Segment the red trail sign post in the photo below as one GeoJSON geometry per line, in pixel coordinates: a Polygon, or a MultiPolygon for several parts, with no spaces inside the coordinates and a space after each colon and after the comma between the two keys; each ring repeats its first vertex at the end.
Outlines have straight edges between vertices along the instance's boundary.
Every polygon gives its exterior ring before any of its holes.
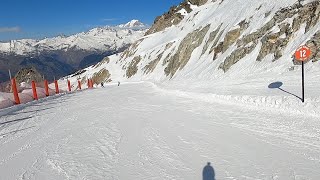
{"type": "Polygon", "coordinates": [[[302,46],[298,48],[295,53],[295,59],[299,61],[301,61],[302,65],[302,102],[306,101],[305,100],[304,95],[305,97],[304,88],[305,90],[304,85],[304,62],[308,60],[309,60],[309,59],[311,55],[311,51],[309,47],[305,46],[302,46]]]}

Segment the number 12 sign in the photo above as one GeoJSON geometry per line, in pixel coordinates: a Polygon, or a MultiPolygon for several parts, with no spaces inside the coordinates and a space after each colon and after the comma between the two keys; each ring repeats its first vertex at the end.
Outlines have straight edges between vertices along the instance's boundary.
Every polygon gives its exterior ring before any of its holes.
{"type": "Polygon", "coordinates": [[[305,46],[302,46],[298,48],[295,53],[295,59],[299,61],[306,61],[310,58],[311,54],[311,51],[309,47],[305,46]]]}
{"type": "Polygon", "coordinates": [[[301,99],[303,103],[305,100],[305,95],[304,88],[305,90],[304,79],[304,62],[310,59],[311,53],[311,51],[309,47],[305,46],[302,46],[296,50],[295,55],[295,59],[299,61],[302,61],[302,97],[301,99]]]}

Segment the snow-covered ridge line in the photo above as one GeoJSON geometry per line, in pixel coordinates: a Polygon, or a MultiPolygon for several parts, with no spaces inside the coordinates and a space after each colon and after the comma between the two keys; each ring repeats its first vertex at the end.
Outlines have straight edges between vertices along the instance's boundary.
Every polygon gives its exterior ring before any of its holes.
{"type": "Polygon", "coordinates": [[[87,50],[103,51],[110,48],[114,48],[121,47],[127,44],[131,44],[132,43],[144,35],[149,26],[142,23],[137,20],[132,20],[126,24],[115,26],[107,26],[94,28],[86,32],[83,32],[68,36],[61,35],[54,37],[50,38],[38,39],[30,39],[12,40],[8,42],[0,42],[0,53],[9,53],[9,52],[21,55],[32,53],[38,53],[42,51],[62,50],[66,51],[73,48],[87,50]]]}

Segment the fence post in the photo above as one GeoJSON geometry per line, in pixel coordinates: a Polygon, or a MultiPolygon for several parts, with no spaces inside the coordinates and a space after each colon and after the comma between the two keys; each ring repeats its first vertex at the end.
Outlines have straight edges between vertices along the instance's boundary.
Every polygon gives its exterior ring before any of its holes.
{"type": "Polygon", "coordinates": [[[78,81],[78,87],[80,91],[81,89],[81,83],[79,79],[78,81]]]}
{"type": "Polygon", "coordinates": [[[59,90],[58,81],[56,80],[54,81],[55,85],[56,94],[59,94],[59,90]]]}
{"type": "Polygon", "coordinates": [[[35,81],[32,81],[32,85],[33,95],[34,100],[38,100],[37,92],[36,88],[36,84],[35,81]]]}
{"type": "Polygon", "coordinates": [[[11,81],[12,85],[12,89],[14,96],[15,104],[20,104],[20,101],[17,88],[16,84],[16,80],[14,77],[11,81]]]}
{"type": "Polygon", "coordinates": [[[68,89],[70,93],[71,91],[71,84],[69,79],[68,81],[68,89]]]}
{"type": "Polygon", "coordinates": [[[94,80],[90,79],[90,87],[93,88],[93,81],[94,80]]]}
{"type": "Polygon", "coordinates": [[[46,79],[44,82],[45,87],[45,91],[47,98],[49,96],[49,92],[48,81],[46,79]]]}

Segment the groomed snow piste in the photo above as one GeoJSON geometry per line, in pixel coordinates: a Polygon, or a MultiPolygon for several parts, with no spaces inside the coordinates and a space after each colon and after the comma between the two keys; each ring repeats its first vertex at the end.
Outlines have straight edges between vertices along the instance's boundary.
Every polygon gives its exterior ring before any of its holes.
{"type": "Polygon", "coordinates": [[[0,111],[0,165],[1,179],[145,179],[169,179],[190,180],[201,179],[203,169],[209,161],[215,170],[215,179],[222,179],[319,179],[320,157],[320,115],[284,112],[274,108],[261,107],[257,109],[247,104],[241,104],[231,101],[224,101],[218,98],[202,98],[177,91],[168,90],[147,82],[139,83],[122,83],[119,87],[115,85],[109,85],[105,88],[101,88],[47,98],[39,101],[6,109],[0,111]]]}

